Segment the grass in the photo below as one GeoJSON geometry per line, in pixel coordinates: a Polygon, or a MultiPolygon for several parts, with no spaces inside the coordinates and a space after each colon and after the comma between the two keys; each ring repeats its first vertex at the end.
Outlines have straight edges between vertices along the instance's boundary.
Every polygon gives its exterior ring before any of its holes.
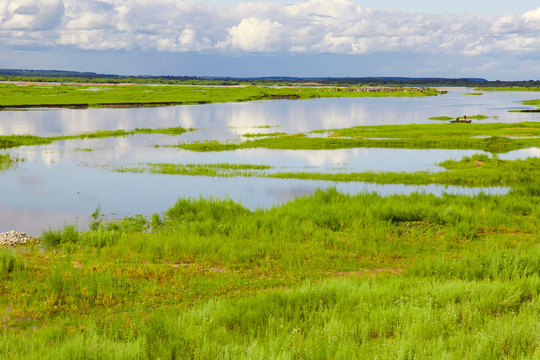
{"type": "Polygon", "coordinates": [[[503,161],[497,158],[490,158],[486,155],[475,155],[471,157],[465,157],[460,161],[446,161],[438,165],[445,167],[448,171],[436,172],[369,172],[357,173],[353,172],[339,173],[295,172],[281,172],[257,176],[271,177],[285,179],[303,179],[346,182],[358,181],[382,184],[399,184],[420,185],[435,184],[469,186],[525,186],[535,182],[540,176],[540,158],[529,158],[525,160],[503,161]]]}
{"type": "Polygon", "coordinates": [[[274,132],[272,133],[251,133],[240,135],[243,137],[247,138],[266,137],[271,137],[282,136],[287,135],[287,133],[281,132],[274,132]]]}
{"type": "Polygon", "coordinates": [[[498,158],[482,154],[478,154],[471,156],[465,156],[460,161],[450,160],[437,164],[447,171],[435,172],[361,172],[331,173],[309,172],[280,172],[270,173],[261,171],[275,168],[263,165],[235,164],[182,164],[150,163],[129,167],[117,167],[114,171],[125,173],[148,173],[170,175],[229,177],[235,176],[309,180],[316,180],[340,182],[350,182],[357,181],[382,184],[400,184],[421,185],[434,184],[472,186],[525,186],[536,181],[540,176],[540,158],[529,158],[525,160],[519,160],[505,161],[498,158]]]}
{"type": "Polygon", "coordinates": [[[503,123],[481,124],[428,124],[360,126],[345,129],[321,131],[312,132],[328,136],[324,137],[308,137],[304,134],[285,135],[271,138],[264,138],[242,142],[229,142],[209,141],[178,144],[178,148],[194,151],[229,151],[239,149],[257,148],[307,150],[314,149],[375,148],[441,149],[467,149],[482,150],[494,153],[500,153],[518,149],[536,146],[540,146],[540,140],[535,137],[540,135],[540,123],[533,122],[507,124],[503,123]],[[508,138],[508,136],[517,137],[519,138],[508,138]]]}
{"type": "Polygon", "coordinates": [[[518,112],[523,113],[536,112],[540,112],[540,99],[536,99],[538,100],[534,100],[520,101],[523,105],[530,106],[537,106],[537,108],[535,109],[529,109],[513,110],[509,110],[509,112],[518,112]]]}
{"type": "Polygon", "coordinates": [[[138,216],[113,223],[101,223],[92,231],[81,231],[71,225],[43,232],[41,245],[29,245],[15,249],[0,249],[0,302],[2,309],[0,356],[12,359],[106,359],[195,358],[206,359],[279,358],[340,359],[363,358],[437,358],[462,359],[534,358],[539,349],[540,249],[538,245],[538,214],[540,190],[536,186],[503,196],[397,195],[385,197],[374,194],[344,195],[331,188],[273,208],[251,211],[229,200],[203,199],[181,199],[165,213],[146,218],[138,216]]]}
{"type": "Polygon", "coordinates": [[[482,120],[490,118],[489,116],[483,115],[477,114],[479,115],[467,116],[468,119],[478,120],[482,120]]]}
{"type": "Polygon", "coordinates": [[[17,157],[18,158],[13,158],[8,154],[0,154],[0,171],[3,171],[13,167],[17,165],[19,161],[24,161],[24,160],[17,157]]]}
{"type": "Polygon", "coordinates": [[[148,163],[140,166],[132,167],[119,167],[114,169],[115,172],[125,173],[129,172],[134,173],[148,173],[170,175],[210,176],[228,177],[235,176],[252,176],[254,171],[267,170],[272,168],[271,166],[261,165],[239,164],[181,164],[159,163],[148,163]]]}
{"type": "Polygon", "coordinates": [[[30,85],[22,86],[14,84],[0,84],[0,108],[53,107],[72,107],[76,108],[97,107],[119,107],[203,104],[222,102],[238,102],[274,99],[302,99],[336,97],[427,96],[440,95],[439,91],[433,89],[425,90],[419,90],[411,88],[397,88],[392,91],[385,92],[369,91],[360,91],[365,89],[349,87],[345,88],[333,87],[318,88],[302,87],[278,87],[245,86],[233,87],[194,86],[162,86],[128,85],[123,86],[111,85],[104,86],[66,85],[50,86],[30,85]]]}
{"type": "MultiPolygon", "coordinates": [[[[421,182],[503,184],[514,186],[506,196],[480,194],[475,196],[421,194],[383,196],[372,193],[346,195],[331,188],[267,209],[250,210],[228,199],[178,199],[167,212],[146,217],[139,215],[112,222],[104,221],[100,205],[91,213],[88,231],[71,224],[43,231],[38,243],[0,249],[0,358],[25,359],[403,359],[536,359],[540,353],[540,262],[538,158],[505,162],[494,156],[477,155],[439,164],[448,170],[432,174],[381,173],[378,181],[421,182]]],[[[486,148],[495,151],[538,145],[538,139],[510,139],[505,136],[531,137],[540,135],[539,123],[512,124],[452,124],[360,127],[327,131],[324,138],[310,138],[303,133],[236,143],[196,143],[209,149],[233,149],[237,146],[312,149],[366,146],[372,144],[461,148],[486,148]]],[[[264,172],[269,166],[245,164],[157,164],[118,170],[229,177],[264,172]]],[[[182,134],[184,128],[100,132],[63,137],[0,136],[0,147],[28,145],[66,139],[132,135],[138,133],[182,134]]],[[[338,174],[346,180],[368,174],[338,174]]],[[[0,161],[9,160],[9,155],[0,155],[0,161]]]]}
{"type": "Polygon", "coordinates": [[[438,116],[436,117],[430,117],[429,120],[446,121],[453,120],[454,118],[446,116],[438,116]]]}
{"type": "MultiPolygon", "coordinates": [[[[467,119],[478,120],[484,120],[490,118],[489,116],[483,115],[477,114],[479,115],[475,115],[471,116],[467,115],[467,119]]],[[[439,116],[437,117],[432,117],[428,118],[431,120],[446,121],[452,120],[456,119],[451,117],[445,116],[439,116]]]]}
{"type": "MultiPolygon", "coordinates": [[[[188,131],[192,131],[194,129],[185,129],[181,127],[173,127],[171,128],[160,128],[156,129],[144,128],[137,128],[134,130],[129,131],[123,130],[110,130],[104,131],[102,130],[94,132],[72,135],[68,135],[48,137],[43,137],[28,135],[0,135],[0,148],[9,148],[21,146],[46,145],[56,141],[75,139],[91,139],[128,136],[139,134],[155,134],[176,135],[180,135],[188,131]]],[[[80,151],[91,151],[91,149],[77,149],[80,151]]]]}

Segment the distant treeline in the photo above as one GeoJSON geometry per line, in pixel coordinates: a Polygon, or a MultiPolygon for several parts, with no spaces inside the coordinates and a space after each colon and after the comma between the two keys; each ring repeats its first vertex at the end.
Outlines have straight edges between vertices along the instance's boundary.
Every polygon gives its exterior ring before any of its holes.
{"type": "Polygon", "coordinates": [[[249,78],[220,77],[174,76],[124,76],[71,71],[49,70],[24,70],[0,69],[0,81],[53,82],[76,83],[123,83],[146,84],[195,85],[237,85],[241,84],[262,85],[290,85],[294,84],[317,85],[332,85],[351,86],[355,85],[366,86],[453,86],[480,87],[540,87],[540,80],[516,81],[491,81],[480,78],[417,78],[395,77],[355,77],[339,78],[335,77],[317,78],[273,77],[249,78]]]}

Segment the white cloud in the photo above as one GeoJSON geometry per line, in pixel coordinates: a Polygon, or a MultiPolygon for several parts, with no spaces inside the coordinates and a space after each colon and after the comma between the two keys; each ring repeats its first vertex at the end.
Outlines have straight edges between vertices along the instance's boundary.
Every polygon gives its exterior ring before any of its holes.
{"type": "Polygon", "coordinates": [[[525,19],[530,20],[540,20],[540,7],[536,9],[526,12],[523,16],[525,19]]]}
{"type": "Polygon", "coordinates": [[[466,74],[470,73],[471,74],[485,73],[487,72],[495,69],[501,65],[501,61],[491,61],[486,63],[485,63],[475,67],[466,67],[462,69],[461,68],[461,73],[466,74]]]}
{"type": "Polygon", "coordinates": [[[397,52],[424,54],[454,54],[471,55],[507,53],[534,53],[540,50],[540,8],[521,15],[490,16],[478,14],[420,14],[377,10],[360,6],[354,0],[310,0],[289,5],[269,2],[248,2],[226,7],[218,7],[187,0],[0,0],[0,42],[9,46],[61,46],[84,49],[115,49],[172,52],[270,52],[354,54],[367,54],[397,52]]]}
{"type": "Polygon", "coordinates": [[[64,11],[64,3],[60,0],[0,0],[0,29],[19,30],[47,30],[56,27],[61,21],[64,11]]]}
{"type": "Polygon", "coordinates": [[[238,26],[234,26],[229,29],[230,39],[230,44],[233,49],[239,49],[248,52],[261,52],[279,50],[284,33],[285,27],[276,21],[274,23],[267,19],[261,21],[255,18],[247,18],[242,20],[238,26]]]}

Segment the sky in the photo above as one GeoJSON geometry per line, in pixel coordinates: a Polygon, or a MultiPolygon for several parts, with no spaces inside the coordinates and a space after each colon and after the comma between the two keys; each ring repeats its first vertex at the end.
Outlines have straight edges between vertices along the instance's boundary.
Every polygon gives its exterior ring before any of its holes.
{"type": "Polygon", "coordinates": [[[384,76],[427,77],[479,77],[491,80],[540,80],[540,2],[536,0],[503,1],[473,0],[438,1],[434,0],[274,0],[263,1],[219,0],[0,0],[0,68],[68,70],[127,75],[229,76],[234,77],[285,76],[312,77],[361,77],[384,76]]]}

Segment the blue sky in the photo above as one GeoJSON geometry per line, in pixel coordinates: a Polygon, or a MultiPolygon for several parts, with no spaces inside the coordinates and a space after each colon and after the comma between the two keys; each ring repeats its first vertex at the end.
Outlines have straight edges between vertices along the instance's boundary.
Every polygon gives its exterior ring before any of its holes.
{"type": "Polygon", "coordinates": [[[483,77],[492,80],[540,80],[540,3],[536,0],[523,0],[508,2],[454,0],[450,1],[420,0],[399,1],[391,0],[273,0],[268,1],[200,0],[0,0],[0,68],[60,69],[129,75],[264,76],[344,76],[483,77]]]}
{"type": "MultiPolygon", "coordinates": [[[[451,0],[447,1],[441,0],[361,0],[356,3],[364,7],[369,7],[384,10],[399,10],[407,12],[426,13],[450,13],[459,14],[469,12],[475,12],[494,15],[515,14],[522,14],[530,10],[538,8],[540,4],[537,0],[502,1],[484,0],[451,0]]],[[[218,6],[228,6],[235,5],[241,2],[257,3],[264,2],[259,0],[250,0],[246,1],[236,0],[205,0],[201,2],[218,6]]],[[[295,2],[291,0],[275,0],[271,2],[283,4],[291,4],[295,2]]]]}

